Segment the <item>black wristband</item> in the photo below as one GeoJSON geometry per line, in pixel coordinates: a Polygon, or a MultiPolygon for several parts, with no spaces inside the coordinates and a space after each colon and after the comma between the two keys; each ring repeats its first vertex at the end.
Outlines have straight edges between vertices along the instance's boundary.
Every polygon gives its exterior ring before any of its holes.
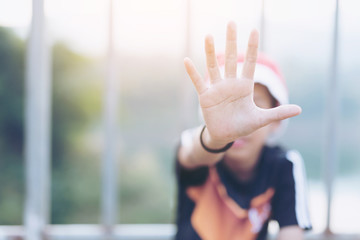
{"type": "Polygon", "coordinates": [[[220,149],[211,149],[206,146],[205,145],[202,138],[203,133],[206,127],[206,126],[205,124],[200,134],[200,142],[202,146],[207,152],[214,153],[221,153],[226,151],[232,146],[234,142],[231,142],[229,143],[224,147],[220,149]]]}

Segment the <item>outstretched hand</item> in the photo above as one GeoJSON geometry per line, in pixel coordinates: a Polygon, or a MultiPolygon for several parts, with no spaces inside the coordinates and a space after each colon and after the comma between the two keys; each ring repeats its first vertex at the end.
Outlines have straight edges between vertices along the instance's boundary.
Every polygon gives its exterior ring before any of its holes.
{"type": "Polygon", "coordinates": [[[281,120],[295,116],[301,113],[301,108],[296,105],[284,105],[270,109],[263,109],[256,106],[253,99],[254,83],[253,79],[256,65],[259,38],[257,30],[253,30],[250,35],[242,71],[241,78],[237,77],[237,52],[236,25],[234,22],[230,22],[227,27],[226,47],[225,56],[225,75],[221,76],[216,57],[213,38],[210,36],[205,37],[205,45],[206,59],[210,82],[207,82],[199,73],[196,69],[193,63],[189,58],[185,58],[184,62],[187,72],[191,79],[197,91],[203,115],[211,140],[220,144],[230,142],[247,135],[264,126],[272,122],[281,120]]]}

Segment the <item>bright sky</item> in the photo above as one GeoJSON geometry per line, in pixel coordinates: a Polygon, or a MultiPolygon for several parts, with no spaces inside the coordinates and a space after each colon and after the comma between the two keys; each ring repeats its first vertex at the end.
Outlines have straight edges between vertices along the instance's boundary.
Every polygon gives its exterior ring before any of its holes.
{"type": "MultiPolygon", "coordinates": [[[[115,26],[115,35],[117,48],[121,51],[127,51],[137,53],[165,53],[182,54],[184,50],[186,26],[186,0],[134,0],[128,1],[114,0],[115,26]]],[[[49,30],[49,36],[55,40],[62,40],[67,42],[79,51],[91,54],[103,54],[107,45],[108,1],[100,0],[47,0],[45,8],[49,30]]],[[[191,38],[192,50],[195,54],[202,48],[204,36],[209,33],[214,34],[219,46],[223,46],[225,26],[229,20],[234,20],[238,23],[240,43],[244,44],[250,29],[259,27],[261,0],[229,0],[225,1],[211,0],[192,0],[191,21],[191,38]]],[[[299,1],[277,0],[266,0],[266,15],[268,24],[274,24],[300,26],[310,29],[322,29],[327,32],[331,31],[333,8],[334,4],[329,4],[330,0],[305,0],[299,1]]],[[[31,0],[0,0],[0,25],[13,27],[25,36],[30,21],[31,13],[31,0]]]]}
{"type": "MultiPolygon", "coordinates": [[[[333,40],[333,31],[335,0],[265,0],[265,14],[266,20],[265,33],[259,37],[265,39],[265,50],[271,55],[275,55],[278,60],[291,58],[294,54],[303,61],[310,61],[321,62],[324,68],[328,67],[333,40]]],[[[168,55],[183,57],[185,53],[186,29],[186,6],[187,0],[114,0],[114,32],[116,49],[120,53],[157,56],[168,55]]],[[[105,54],[108,40],[108,5],[110,0],[44,0],[46,17],[48,26],[48,36],[53,41],[64,41],[75,50],[83,54],[100,56],[105,54]]],[[[214,35],[217,51],[223,51],[224,47],[226,23],[230,20],[237,22],[238,26],[239,51],[243,50],[249,33],[252,28],[259,28],[261,0],[189,0],[191,4],[190,47],[190,57],[197,58],[203,60],[203,42],[204,36],[210,33],[214,35]]],[[[360,40],[360,16],[358,12],[360,5],[360,0],[340,0],[340,55],[342,68],[355,68],[360,59],[360,49],[357,44],[360,40]]],[[[0,26],[11,27],[25,39],[31,17],[31,0],[0,0],[0,26]]]]}
{"type": "MultiPolygon", "coordinates": [[[[268,53],[285,59],[291,54],[296,54],[299,59],[308,59],[325,63],[324,58],[329,60],[332,44],[335,0],[265,0],[265,13],[266,21],[265,34],[260,37],[265,39],[265,49],[268,53]]],[[[186,25],[186,0],[114,0],[114,33],[117,52],[141,55],[161,55],[168,54],[182,57],[185,53],[186,25]]],[[[52,41],[64,41],[77,51],[89,55],[104,55],[106,51],[108,35],[108,5],[110,0],[44,0],[48,29],[48,35],[52,41]]],[[[259,28],[261,0],[191,0],[190,48],[191,56],[203,59],[203,42],[204,36],[210,33],[214,35],[217,50],[222,52],[224,47],[226,23],[230,20],[237,21],[240,46],[238,50],[243,50],[249,33],[252,28],[259,28]]],[[[340,57],[344,63],[344,67],[354,68],[355,64],[360,61],[360,52],[353,54],[360,40],[360,16],[357,11],[360,7],[360,0],[340,0],[340,40],[341,50],[340,57]]],[[[11,27],[22,36],[26,37],[31,17],[31,0],[0,0],[0,26],[11,27]]]]}

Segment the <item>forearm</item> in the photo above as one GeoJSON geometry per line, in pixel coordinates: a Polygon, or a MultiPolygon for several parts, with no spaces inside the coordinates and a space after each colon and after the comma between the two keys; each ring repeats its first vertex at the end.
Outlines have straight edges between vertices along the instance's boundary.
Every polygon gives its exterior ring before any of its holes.
{"type": "MultiPolygon", "coordinates": [[[[216,164],[219,160],[223,158],[224,153],[211,153],[205,150],[202,146],[200,142],[200,134],[203,127],[202,126],[195,129],[193,129],[189,132],[183,133],[181,144],[180,148],[178,152],[178,158],[181,165],[187,168],[193,168],[201,166],[210,166],[216,164]]],[[[219,149],[225,146],[226,142],[212,140],[206,128],[202,136],[203,141],[206,146],[212,149],[219,149]]]]}

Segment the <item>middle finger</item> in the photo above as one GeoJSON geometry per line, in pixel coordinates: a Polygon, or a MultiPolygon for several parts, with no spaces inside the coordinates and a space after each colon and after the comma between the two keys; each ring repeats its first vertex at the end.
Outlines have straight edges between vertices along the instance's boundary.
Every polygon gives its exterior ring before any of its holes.
{"type": "Polygon", "coordinates": [[[236,78],[237,70],[237,40],[236,25],[234,22],[230,22],[227,27],[227,38],[226,42],[225,61],[225,78],[236,78]]]}

